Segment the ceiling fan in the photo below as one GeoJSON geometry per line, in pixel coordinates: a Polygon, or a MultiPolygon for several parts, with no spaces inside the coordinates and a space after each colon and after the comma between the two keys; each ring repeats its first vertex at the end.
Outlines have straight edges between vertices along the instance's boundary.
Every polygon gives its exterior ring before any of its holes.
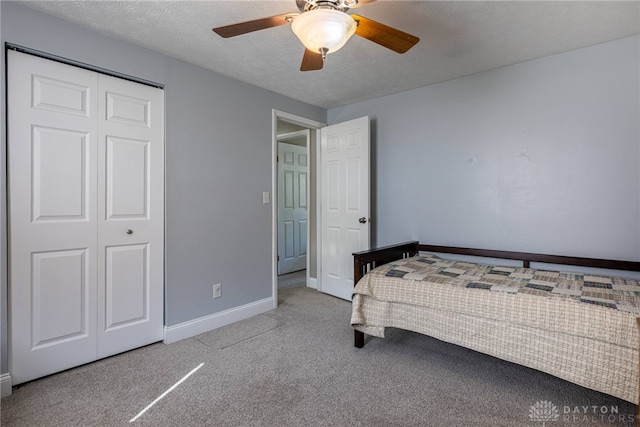
{"type": "Polygon", "coordinates": [[[327,54],[335,52],[345,45],[349,38],[355,34],[381,45],[398,53],[404,53],[418,43],[419,38],[362,16],[348,13],[350,9],[360,7],[376,0],[295,0],[300,12],[286,13],[225,26],[213,28],[214,32],[223,37],[227,38],[282,25],[291,24],[293,31],[305,47],[303,58],[300,70],[305,71],[318,70],[322,69],[327,54]]]}

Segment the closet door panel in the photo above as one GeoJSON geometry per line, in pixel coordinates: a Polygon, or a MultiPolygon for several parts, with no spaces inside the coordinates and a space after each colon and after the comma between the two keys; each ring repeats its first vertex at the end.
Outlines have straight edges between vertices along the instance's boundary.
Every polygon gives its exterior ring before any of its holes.
{"type": "Polygon", "coordinates": [[[10,331],[9,366],[13,383],[17,384],[94,360],[97,355],[96,331],[97,319],[96,295],[97,275],[97,74],[25,54],[8,51],[8,145],[10,296],[10,331]]]}
{"type": "Polygon", "coordinates": [[[163,306],[164,284],[163,268],[164,252],[164,125],[164,95],[162,90],[107,76],[100,76],[99,125],[98,148],[99,181],[98,230],[99,253],[98,278],[98,354],[103,357],[161,340],[163,336],[163,306]]]}

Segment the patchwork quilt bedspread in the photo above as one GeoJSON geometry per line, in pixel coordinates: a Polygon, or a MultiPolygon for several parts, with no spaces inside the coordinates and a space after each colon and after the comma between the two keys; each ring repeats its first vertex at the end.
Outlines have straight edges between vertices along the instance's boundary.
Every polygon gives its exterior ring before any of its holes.
{"type": "Polygon", "coordinates": [[[402,303],[517,324],[522,326],[551,331],[603,341],[635,349],[639,340],[634,318],[640,317],[640,281],[626,278],[540,270],[512,267],[501,267],[444,259],[428,253],[396,261],[376,268],[363,277],[354,289],[354,306],[351,324],[355,326],[386,326],[368,324],[364,311],[358,310],[358,300],[362,298],[373,298],[379,301],[402,303]]]}

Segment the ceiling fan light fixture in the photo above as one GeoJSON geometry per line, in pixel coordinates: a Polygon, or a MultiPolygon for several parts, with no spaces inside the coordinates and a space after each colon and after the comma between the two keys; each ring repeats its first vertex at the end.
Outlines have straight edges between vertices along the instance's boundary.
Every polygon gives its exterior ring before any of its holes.
{"type": "Polygon", "coordinates": [[[328,53],[332,53],[343,47],[356,30],[357,24],[351,16],[344,12],[332,9],[314,9],[303,13],[295,18],[291,24],[294,34],[298,37],[305,47],[313,52],[328,53]]]}

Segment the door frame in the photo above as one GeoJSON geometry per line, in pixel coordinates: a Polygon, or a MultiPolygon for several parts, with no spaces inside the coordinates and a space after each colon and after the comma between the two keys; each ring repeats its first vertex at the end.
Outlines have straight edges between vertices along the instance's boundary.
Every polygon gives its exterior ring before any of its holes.
{"type": "MultiPolygon", "coordinates": [[[[278,224],[277,207],[278,193],[277,189],[278,185],[277,177],[278,173],[277,154],[278,156],[278,141],[277,128],[278,120],[282,120],[294,124],[308,128],[311,133],[315,133],[316,147],[315,153],[311,153],[310,141],[307,145],[307,151],[309,154],[309,166],[312,158],[317,171],[316,184],[316,190],[315,211],[317,220],[316,229],[316,245],[317,267],[320,268],[321,254],[321,242],[319,234],[321,220],[320,215],[320,182],[319,178],[321,171],[317,168],[320,166],[319,155],[320,129],[327,124],[279,110],[272,109],[272,183],[271,187],[272,221],[272,284],[273,308],[277,308],[278,302],[278,265],[277,261],[278,251],[278,224]]],[[[321,281],[319,276],[317,279],[317,289],[321,290],[321,281]]],[[[309,256],[307,256],[307,276],[309,271],[309,256]]],[[[310,235],[308,227],[308,236],[310,235]]]]}

